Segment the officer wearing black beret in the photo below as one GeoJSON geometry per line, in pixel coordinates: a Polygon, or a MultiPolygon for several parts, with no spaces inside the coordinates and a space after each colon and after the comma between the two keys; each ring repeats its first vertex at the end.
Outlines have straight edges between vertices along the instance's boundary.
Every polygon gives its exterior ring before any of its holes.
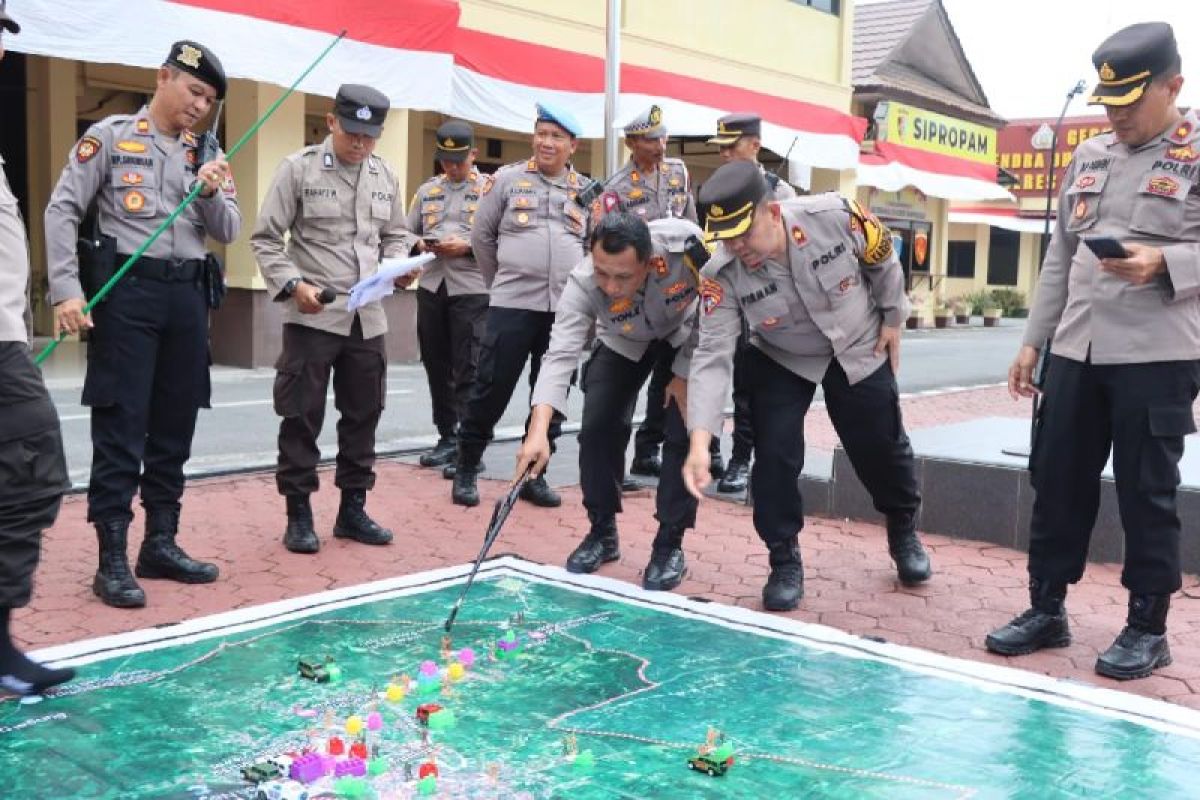
{"type": "Polygon", "coordinates": [[[1196,430],[1192,410],[1200,381],[1200,113],[1180,113],[1176,105],[1182,84],[1181,61],[1171,25],[1154,22],[1128,26],[1104,40],[1091,57],[1099,78],[1089,102],[1103,107],[1113,129],[1078,146],[1061,183],[1057,222],[1042,268],[1022,347],[1008,373],[1012,396],[1033,396],[1032,373],[1040,349],[1050,343],[1038,432],[1029,465],[1036,494],[1030,523],[1029,572],[1031,608],[986,637],[987,648],[1003,655],[1023,655],[1045,647],[1065,647],[1071,640],[1065,609],[1067,586],[1081,580],[1099,504],[1101,474],[1111,453],[1120,516],[1125,534],[1123,585],[1130,591],[1126,626],[1095,664],[1096,672],[1117,679],[1140,678],[1172,662],[1165,629],[1171,595],[1182,586],[1180,559],[1181,524],[1175,500],[1185,436],[1196,430]],[[1093,252],[1087,241],[1097,235],[1117,240],[1113,251],[1093,252]]]}
{"type": "Polygon", "coordinates": [[[46,246],[56,333],[91,329],[83,402],[92,409],[93,460],[88,496],[88,519],[96,525],[101,558],[92,589],[107,604],[120,607],[144,606],[146,596],[127,567],[126,546],[133,494],[139,493],[146,512],[146,532],[136,566],[137,576],[203,584],[217,580],[218,567],[191,559],[176,543],[184,478],[199,408],[209,407],[208,314],[211,296],[202,286],[217,271],[206,250],[206,237],[230,244],[240,233],[242,219],[229,166],[222,153],[201,164],[201,141],[191,128],[204,121],[226,89],[225,72],[213,52],[195,41],[179,41],[171,46],[156,77],[156,90],[149,104],[133,114],[111,116],[91,126],[74,147],[45,211],[46,246]],[[90,316],[83,313],[85,301],[171,214],[199,181],[199,194],[165,234],[156,239],[90,316]],[[95,231],[81,230],[81,220],[94,201],[97,211],[95,231]],[[81,265],[76,245],[81,238],[89,242],[92,256],[81,265]]]}
{"type": "Polygon", "coordinates": [[[719,245],[702,271],[700,334],[688,377],[687,420],[692,441],[684,469],[685,484],[698,497],[709,481],[708,443],[723,428],[723,409],[734,367],[734,353],[743,318],[751,331],[745,360],[756,460],[751,474],[755,529],[768,548],[771,571],[761,597],[767,610],[791,610],[803,596],[803,572],[798,535],[804,521],[798,481],[804,458],[803,422],[818,385],[822,388],[829,415],[856,473],[886,518],[888,547],[902,584],[918,585],[931,577],[930,561],[917,536],[916,523],[920,502],[911,447],[901,420],[895,374],[899,359],[900,327],[908,312],[902,273],[888,230],[858,203],[830,193],[777,202],[769,199],[767,183],[756,164],[738,159],[719,168],[700,190],[698,201],[707,236],[719,245]]]}

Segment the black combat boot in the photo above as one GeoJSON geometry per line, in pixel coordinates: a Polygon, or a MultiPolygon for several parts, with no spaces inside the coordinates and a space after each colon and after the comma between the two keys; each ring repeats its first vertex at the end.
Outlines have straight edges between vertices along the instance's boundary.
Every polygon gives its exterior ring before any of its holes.
{"type": "Polygon", "coordinates": [[[795,609],[799,604],[804,592],[803,582],[804,574],[797,536],[781,542],[777,542],[769,545],[769,561],[771,569],[767,582],[762,592],[763,607],[771,611],[787,611],[795,609]]]}
{"type": "Polygon", "coordinates": [[[591,573],[596,571],[601,564],[618,560],[620,556],[618,532],[614,514],[599,515],[589,511],[588,516],[591,523],[590,531],[569,556],[565,566],[568,571],[574,573],[591,573]]]}
{"type": "Polygon", "coordinates": [[[287,526],[283,540],[286,549],[293,553],[306,554],[318,553],[320,546],[320,541],[315,531],[312,511],[309,496],[306,494],[286,495],[287,515],[287,526]]]}
{"type": "Polygon", "coordinates": [[[370,545],[387,545],[393,540],[393,533],[376,523],[365,511],[366,489],[343,489],[338,514],[335,521],[334,536],[338,538],[346,538],[370,545]]]}
{"type": "Polygon", "coordinates": [[[662,466],[660,456],[656,451],[644,454],[636,454],[630,464],[629,473],[635,475],[639,475],[655,477],[660,475],[662,466]]]}
{"type": "Polygon", "coordinates": [[[889,517],[887,521],[887,535],[889,552],[896,565],[898,576],[904,586],[915,586],[928,580],[932,573],[929,557],[917,535],[915,515],[905,515],[901,517],[889,517]]]}
{"type": "Polygon", "coordinates": [[[718,492],[725,493],[738,493],[746,490],[750,469],[749,460],[733,455],[730,460],[718,484],[718,492]]]}
{"type": "Polygon", "coordinates": [[[1004,626],[990,633],[984,641],[988,651],[1007,656],[1025,655],[1044,648],[1065,647],[1072,643],[1065,608],[1066,585],[1030,577],[1030,589],[1031,607],[1004,626]]]}
{"type": "Polygon", "coordinates": [[[433,448],[420,456],[419,461],[420,465],[426,467],[436,467],[451,464],[457,457],[457,438],[452,436],[441,436],[433,448]]]}
{"type": "Polygon", "coordinates": [[[1111,646],[1099,656],[1095,668],[1097,673],[1118,680],[1127,680],[1147,677],[1157,668],[1171,665],[1172,659],[1166,635],[1166,619],[1170,603],[1170,595],[1140,595],[1131,593],[1128,606],[1127,624],[1111,646]]]}
{"type": "Polygon", "coordinates": [[[455,468],[451,497],[454,504],[470,507],[479,505],[480,498],[477,486],[477,477],[481,464],[466,464],[460,455],[455,468]]]}
{"type": "MultiPolygon", "coordinates": [[[[442,468],[442,477],[447,480],[451,480],[455,477],[457,470],[456,462],[453,460],[442,468]]],[[[485,462],[480,461],[476,469],[476,473],[481,473],[487,470],[485,462]]]]}
{"type": "Polygon", "coordinates": [[[165,579],[191,584],[204,584],[216,581],[219,575],[219,568],[214,564],[191,559],[176,543],[180,510],[173,508],[169,509],[146,509],[145,536],[140,549],[135,569],[137,577],[149,579],[165,579]]]}
{"type": "Polygon", "coordinates": [[[519,497],[539,507],[555,508],[561,506],[561,498],[557,492],[550,487],[544,473],[534,478],[528,479],[520,489],[519,497]]]}
{"type": "Polygon", "coordinates": [[[652,554],[643,574],[643,588],[654,591],[669,591],[675,588],[682,582],[687,572],[685,559],[681,546],[685,529],[660,526],[652,546],[652,554]]]}
{"type": "Polygon", "coordinates": [[[636,478],[631,475],[626,475],[621,479],[620,486],[621,493],[631,493],[646,488],[646,485],[636,478]]]}
{"type": "Polygon", "coordinates": [[[119,608],[132,608],[146,606],[146,596],[130,571],[126,551],[129,520],[112,520],[95,524],[99,546],[99,567],[93,582],[93,592],[107,605],[119,608]]]}

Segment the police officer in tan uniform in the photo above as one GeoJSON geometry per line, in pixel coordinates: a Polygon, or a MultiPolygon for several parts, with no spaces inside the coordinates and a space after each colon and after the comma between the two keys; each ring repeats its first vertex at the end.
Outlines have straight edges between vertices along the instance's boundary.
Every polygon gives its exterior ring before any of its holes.
{"type": "Polygon", "coordinates": [[[803,570],[797,538],[804,521],[798,481],[803,462],[803,421],[818,384],[822,387],[829,415],[858,476],[872,496],[876,508],[887,517],[888,546],[902,584],[914,585],[931,577],[930,562],[914,530],[920,502],[910,444],[902,424],[895,375],[899,357],[900,326],[908,313],[901,268],[886,228],[859,204],[830,193],[778,203],[767,198],[767,183],[756,164],[738,160],[720,167],[702,188],[698,199],[708,235],[721,244],[702,272],[700,334],[689,377],[688,413],[691,447],[684,469],[684,481],[696,496],[708,483],[708,439],[720,430],[742,315],[752,331],[745,365],[757,458],[751,474],[756,531],[769,548],[770,575],[762,595],[767,610],[795,609],[803,594],[803,570]]]}
{"type": "MultiPolygon", "coordinates": [[[[26,606],[31,598],[33,573],[40,557],[41,532],[55,522],[64,490],[70,489],[57,414],[29,352],[27,292],[30,272],[26,232],[17,199],[10,188],[0,155],[0,444],[0,556],[0,690],[17,695],[38,694],[75,676],[72,669],[53,669],[34,662],[18,649],[10,634],[11,609],[26,606]]],[[[0,35],[20,32],[19,24],[8,15],[5,0],[0,0],[0,35]]],[[[0,60],[5,53],[0,37],[0,60]]]]}
{"type": "Polygon", "coordinates": [[[434,448],[420,457],[422,466],[442,466],[453,462],[457,452],[457,430],[475,373],[488,305],[487,289],[470,247],[470,237],[486,177],[473,167],[477,152],[470,124],[455,119],[442,124],[436,131],[436,156],[444,172],[419,186],[410,206],[407,227],[422,238],[417,248],[434,253],[438,257],[421,272],[417,294],[417,331],[421,356],[430,388],[434,422],[440,437],[434,448]]]}
{"type": "Polygon", "coordinates": [[[333,536],[374,545],[389,544],[393,534],[370,518],[365,511],[366,493],[375,486],[375,436],[386,392],[385,312],[379,300],[350,312],[347,307],[349,289],[378,271],[380,257],[407,256],[416,242],[406,225],[401,188],[392,167],[373,153],[390,105],[386,96],[369,86],[341,85],[326,121],[330,133],[322,143],[302,149],[282,162],[265,197],[250,244],[271,295],[284,304],[283,350],[278,360],[273,402],[281,418],[276,486],[286,500],[288,522],[283,541],[289,551],[313,554],[320,549],[308,496],[319,488],[317,438],[322,428],[331,371],[339,419],[335,484],[342,492],[333,536]],[[321,291],[336,293],[331,302],[322,302],[321,291]]]}
{"type": "MultiPolygon", "coordinates": [[[[471,240],[474,253],[490,291],[490,303],[478,369],[459,431],[458,453],[451,498],[457,505],[478,505],[477,475],[482,454],[492,437],[494,427],[506,408],[527,361],[530,366],[531,389],[536,382],[543,355],[548,347],[555,310],[569,273],[583,256],[588,214],[575,200],[588,182],[570,164],[581,129],[574,116],[563,109],[544,103],[538,104],[531,159],[502,167],[485,185],[471,240]]],[[[539,506],[557,507],[562,498],[547,484],[544,473],[524,484],[521,497],[539,506]]],[[[556,416],[548,434],[552,445],[561,431],[561,416],[556,416]]]]}
{"type": "Polygon", "coordinates": [[[655,497],[659,527],[643,577],[644,589],[671,590],[682,581],[686,570],[681,544],[686,529],[694,526],[697,501],[683,487],[681,468],[688,444],[682,416],[689,360],[694,344],[699,276],[693,260],[697,252],[707,258],[699,228],[689,220],[666,217],[647,224],[636,213],[607,213],[591,232],[591,253],[572,271],[558,306],[551,339],[532,398],[532,422],[516,462],[518,476],[531,464],[536,474],[545,468],[551,455],[547,432],[555,413],[564,414],[571,376],[594,329],[597,341],[582,373],[581,387],[585,394],[579,457],[583,501],[591,524],[590,532],[566,560],[568,572],[593,573],[601,564],[620,558],[616,514],[622,510],[619,487],[632,412],[640,388],[664,350],[672,357],[674,376],[667,389],[665,464],[655,497]]]}
{"type": "Polygon", "coordinates": [[[126,545],[133,496],[139,490],[146,513],[146,531],[135,570],[137,576],[203,584],[217,580],[218,567],[190,559],[176,543],[184,476],[199,408],[210,406],[206,236],[228,244],[238,237],[242,221],[228,164],[220,153],[208,163],[199,163],[199,139],[191,130],[226,93],[226,77],[216,55],[197,42],[183,41],[173,44],[156,78],[156,90],[149,104],[134,114],[111,116],[91,126],[74,148],[45,210],[46,248],[56,331],[73,333],[90,328],[88,362],[82,401],[91,408],[93,454],[87,518],[96,525],[100,554],[93,590],[106,604],[119,607],[144,606],[145,594],[128,570],[126,545]],[[83,277],[91,288],[95,275],[81,274],[76,246],[83,218],[94,203],[100,247],[110,270],[124,263],[188,195],[197,179],[202,185],[196,199],[156,241],[90,315],[84,315],[83,277]]]}
{"type": "MultiPolygon", "coordinates": [[[[736,350],[733,382],[734,420],[732,437],[733,447],[730,460],[718,484],[718,492],[734,493],[746,490],[753,450],[753,433],[749,409],[750,404],[743,365],[747,356],[749,332],[744,326],[736,350]]],[[[739,160],[755,163],[767,182],[769,199],[779,202],[795,198],[797,194],[790,184],[780,178],[777,174],[765,171],[758,159],[761,148],[761,116],[751,113],[734,113],[721,117],[718,121],[716,135],[707,142],[718,146],[723,163],[739,160]]]]}
{"type": "Polygon", "coordinates": [[[1175,502],[1185,435],[1195,431],[1192,408],[1200,382],[1200,113],[1181,114],[1175,105],[1184,79],[1173,31],[1167,23],[1144,23],[1125,28],[1106,39],[1092,55],[1100,79],[1089,102],[1103,106],[1113,129],[1078,146],[1063,178],[1056,227],[1044,261],[1023,344],[1008,374],[1010,394],[1028,397],[1036,391],[1030,379],[1040,349],[1051,341],[1037,435],[1029,463],[1036,493],[1030,526],[1029,562],[1031,608],[986,638],[987,649],[1010,656],[1071,643],[1064,603],[1068,585],[1082,578],[1100,497],[1100,477],[1111,450],[1120,515],[1126,536],[1122,584],[1130,591],[1126,627],[1096,662],[1096,672],[1117,679],[1140,678],[1172,662],[1165,632],[1171,594],[1180,589],[1180,520],[1175,502]],[[1099,258],[1086,243],[1095,236],[1116,239],[1115,252],[1099,258]]]}
{"type": "MultiPolygon", "coordinates": [[[[615,194],[620,208],[649,221],[666,218],[681,218],[697,222],[694,199],[691,192],[690,176],[682,159],[664,157],[668,132],[660,106],[652,105],[624,126],[626,148],[630,150],[630,160],[605,183],[605,191],[615,194]]],[[[650,376],[647,389],[645,415],[635,437],[635,450],[629,471],[634,474],[658,476],[662,466],[658,451],[665,438],[665,388],[672,379],[673,354],[664,349],[650,376]]],[[[713,440],[713,465],[720,463],[719,438],[713,440]]],[[[635,481],[629,488],[638,487],[635,481]]]]}

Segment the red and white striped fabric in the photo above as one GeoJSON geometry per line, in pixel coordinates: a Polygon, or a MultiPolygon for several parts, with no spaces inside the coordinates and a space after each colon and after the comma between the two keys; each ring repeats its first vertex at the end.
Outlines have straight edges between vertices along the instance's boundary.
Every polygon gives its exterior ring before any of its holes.
{"type": "MultiPolygon", "coordinates": [[[[324,2],[269,0],[14,0],[9,9],[22,25],[21,35],[6,38],[6,46],[26,53],[150,68],[160,65],[172,41],[186,38],[200,41],[217,53],[229,76],[288,86],[337,31],[348,29],[347,37],[299,87],[304,92],[332,97],[342,82],[364,83],[384,91],[397,107],[436,111],[508,130],[532,130],[535,101],[550,99],[575,112],[588,138],[603,138],[604,59],[462,28],[456,0],[340,0],[324,2]]],[[[842,111],[691,76],[626,64],[623,68],[618,120],[623,123],[652,103],[659,103],[672,134],[706,135],[715,131],[717,117],[732,111],[753,111],[764,116],[763,144],[781,154],[792,148],[791,160],[823,168],[854,169],[867,122],[842,111]]]]}
{"type": "Polygon", "coordinates": [[[1011,194],[997,183],[997,166],[945,155],[928,152],[888,142],[876,141],[874,154],[863,153],[857,169],[857,178],[860,185],[872,186],[885,191],[896,191],[909,185],[929,196],[943,199],[972,201],[1014,199],[1011,194]]]}

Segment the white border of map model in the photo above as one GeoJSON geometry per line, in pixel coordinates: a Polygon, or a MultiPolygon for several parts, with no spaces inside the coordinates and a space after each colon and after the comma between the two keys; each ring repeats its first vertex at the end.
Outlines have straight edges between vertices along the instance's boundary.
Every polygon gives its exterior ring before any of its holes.
{"type": "MultiPolygon", "coordinates": [[[[920,673],[975,685],[987,691],[1001,691],[1066,707],[1124,720],[1174,734],[1200,740],[1200,711],[1146,697],[1019,670],[947,656],[907,646],[869,640],[833,628],[738,607],[702,602],[667,593],[646,591],[633,584],[599,576],[571,574],[562,569],[504,556],[484,563],[479,578],[517,577],[567,587],[575,590],[775,638],[798,641],[811,648],[845,656],[882,661],[920,673]]],[[[192,619],[164,628],[147,629],[84,640],[39,650],[28,655],[40,661],[76,666],[248,631],[360,604],[426,592],[461,582],[470,570],[470,565],[461,565],[337,589],[192,619]]]]}

